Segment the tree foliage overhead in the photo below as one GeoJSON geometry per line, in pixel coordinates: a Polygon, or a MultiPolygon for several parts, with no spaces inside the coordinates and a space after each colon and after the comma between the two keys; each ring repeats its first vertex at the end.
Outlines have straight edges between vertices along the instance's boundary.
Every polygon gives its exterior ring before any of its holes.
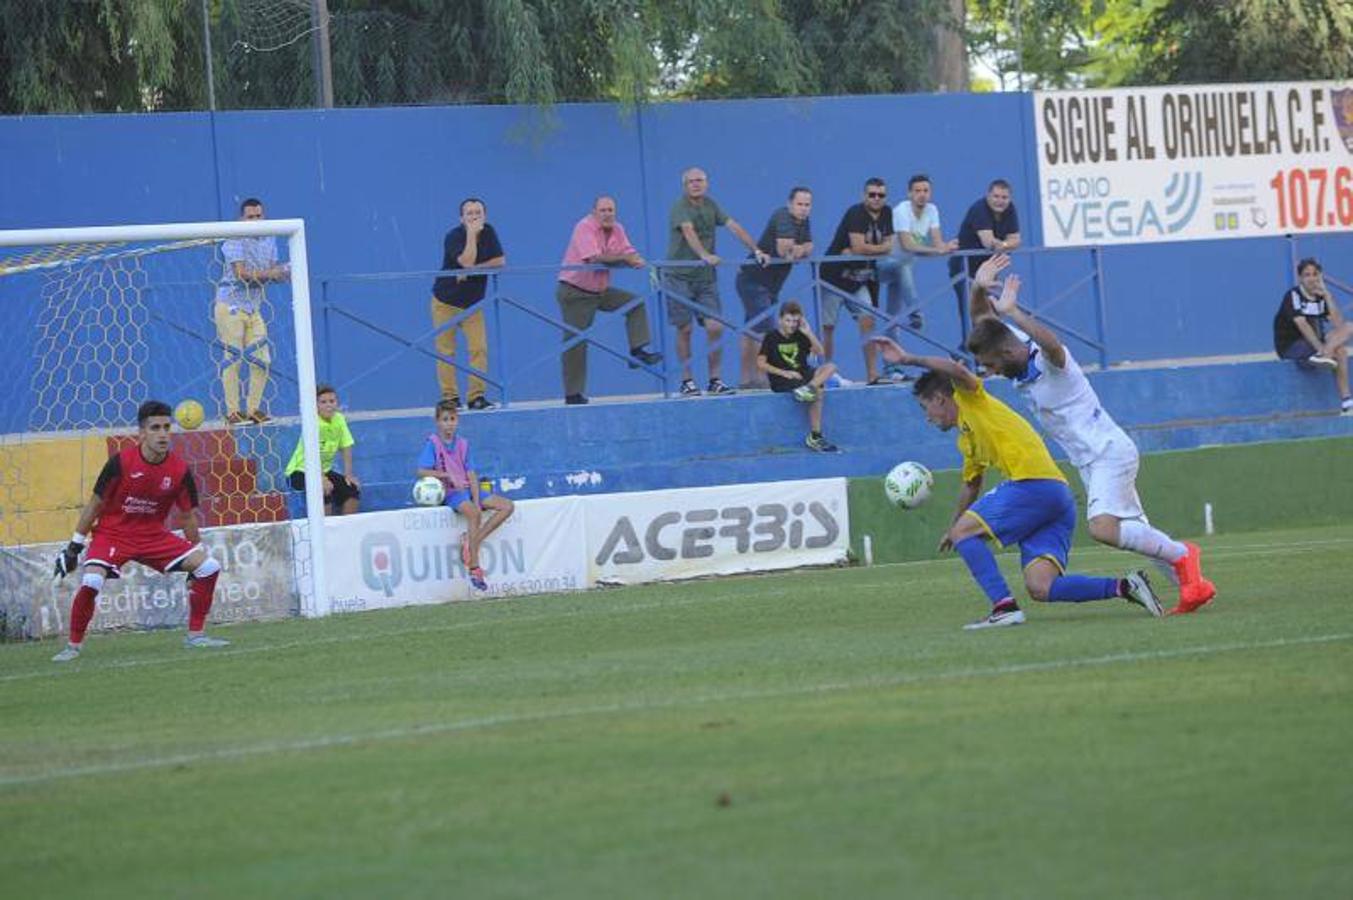
{"type": "Polygon", "coordinates": [[[1024,87],[1111,86],[1153,84],[1353,78],[1353,4],[1346,0],[1000,0],[968,0],[970,50],[994,69],[999,80],[1015,87],[1017,70],[1024,72],[1024,87]]]}
{"type": "Polygon", "coordinates": [[[1128,19],[1130,30],[1109,32],[1116,43],[1125,46],[1126,70],[1134,81],[1147,84],[1324,79],[1353,77],[1353,4],[1346,0],[1230,0],[1224,3],[1162,2],[1158,0],[1128,19]]]}
{"type": "MultiPolygon", "coordinates": [[[[966,22],[962,0],[326,0],[334,100],[340,105],[428,103],[551,103],[572,100],[643,100],[929,91],[938,88],[940,69],[963,71],[943,37],[963,33],[972,57],[994,69],[1005,87],[1018,86],[1014,73],[1022,70],[1026,87],[1353,77],[1353,1],[1330,0],[966,0],[966,22]]],[[[208,103],[201,0],[0,0],[0,113],[120,111],[205,108],[208,103]]],[[[313,0],[206,0],[217,105],[223,108],[260,108],[316,105],[313,0]]]]}
{"type": "MultiPolygon", "coordinates": [[[[547,104],[567,100],[643,100],[667,97],[732,97],[916,91],[934,89],[932,28],[943,18],[944,0],[458,0],[328,0],[328,31],[335,102],[341,105],[456,102],[547,104]]],[[[0,2],[0,112],[66,112],[200,108],[207,103],[200,0],[45,0],[41,3],[0,2]]],[[[208,0],[217,103],[224,108],[312,106],[316,97],[311,0],[208,0]]]]}

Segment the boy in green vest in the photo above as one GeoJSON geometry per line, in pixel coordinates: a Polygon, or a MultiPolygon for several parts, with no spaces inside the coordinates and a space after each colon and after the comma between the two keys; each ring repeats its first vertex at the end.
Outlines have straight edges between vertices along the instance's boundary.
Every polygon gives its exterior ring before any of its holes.
{"type": "MultiPolygon", "coordinates": [[[[317,386],[317,401],[319,420],[319,440],[325,502],[332,507],[333,515],[355,514],[359,509],[360,483],[354,471],[351,449],[355,443],[344,416],[338,410],[339,401],[335,390],[331,385],[324,384],[317,386]],[[343,473],[334,470],[335,458],[341,450],[343,457],[343,473]]],[[[286,475],[292,488],[304,492],[304,455],[303,440],[298,437],[298,443],[285,470],[286,475]]]]}

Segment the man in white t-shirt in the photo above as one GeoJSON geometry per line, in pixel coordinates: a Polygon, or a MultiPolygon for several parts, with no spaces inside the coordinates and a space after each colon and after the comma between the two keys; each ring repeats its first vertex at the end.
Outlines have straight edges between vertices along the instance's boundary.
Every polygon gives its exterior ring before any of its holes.
{"type": "MultiPolygon", "coordinates": [[[[950,253],[957,247],[957,240],[943,241],[938,208],[932,201],[932,186],[928,175],[918,174],[909,178],[907,199],[897,205],[893,212],[896,245],[892,254],[879,262],[880,277],[887,286],[886,309],[889,318],[895,318],[903,311],[909,311],[908,325],[919,331],[924,324],[912,268],[916,256],[938,256],[950,253]]],[[[886,333],[895,340],[902,340],[901,328],[893,324],[886,333]]],[[[896,376],[900,367],[888,366],[885,371],[896,376]]]]}
{"type": "Polygon", "coordinates": [[[984,264],[978,273],[971,301],[974,323],[967,346],[980,364],[1009,378],[1028,403],[1045,431],[1060,444],[1079,473],[1087,495],[1087,515],[1090,533],[1097,541],[1148,556],[1178,585],[1180,600],[1173,613],[1191,613],[1215,597],[1215,586],[1201,574],[1199,549],[1195,544],[1177,541],[1149,524],[1135,486],[1140,457],[1134,442],[1101,406],[1100,401],[1075,359],[1053,332],[1018,307],[1019,277],[1008,276],[998,298],[994,294],[994,275],[1010,263],[1003,253],[984,264]],[[1021,334],[1001,320],[1008,319],[1021,334]]]}

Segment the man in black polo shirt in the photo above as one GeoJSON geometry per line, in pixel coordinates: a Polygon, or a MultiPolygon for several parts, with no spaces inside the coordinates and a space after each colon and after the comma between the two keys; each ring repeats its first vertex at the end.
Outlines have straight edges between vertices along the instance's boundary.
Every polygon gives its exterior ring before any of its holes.
{"type": "Polygon", "coordinates": [[[949,272],[961,313],[967,301],[967,285],[961,275],[966,260],[969,283],[982,263],[996,253],[1012,251],[1021,245],[1017,210],[1011,199],[1010,184],[1001,178],[990,182],[986,195],[971,205],[963,220],[958,235],[958,251],[985,250],[990,252],[964,257],[950,257],[949,272]]]}
{"type": "MultiPolygon", "coordinates": [[[[505,263],[505,256],[495,230],[486,220],[486,206],[479,198],[466,198],[460,205],[460,224],[449,231],[444,240],[443,270],[483,267],[502,267],[505,263]]],[[[439,327],[485,298],[488,275],[441,275],[434,283],[431,310],[434,326],[439,327]]],[[[471,367],[480,371],[488,371],[488,355],[483,311],[475,311],[455,326],[440,332],[436,338],[437,353],[447,357],[455,357],[457,330],[465,331],[471,367]]],[[[459,406],[459,392],[454,366],[438,360],[437,371],[442,399],[453,401],[459,406]]],[[[489,409],[493,405],[485,396],[485,382],[479,376],[471,375],[468,380],[468,408],[475,410],[489,409]]]]}

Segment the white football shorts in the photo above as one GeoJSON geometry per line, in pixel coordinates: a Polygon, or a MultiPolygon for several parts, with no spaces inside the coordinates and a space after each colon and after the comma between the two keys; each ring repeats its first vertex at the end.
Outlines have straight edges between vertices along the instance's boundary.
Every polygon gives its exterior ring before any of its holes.
{"type": "Polygon", "coordinates": [[[1126,447],[1116,441],[1108,451],[1087,465],[1080,468],[1079,472],[1087,497],[1087,520],[1100,515],[1109,515],[1119,519],[1133,519],[1144,518],[1145,514],[1135,484],[1139,466],[1139,455],[1135,447],[1130,444],[1126,447]]]}

